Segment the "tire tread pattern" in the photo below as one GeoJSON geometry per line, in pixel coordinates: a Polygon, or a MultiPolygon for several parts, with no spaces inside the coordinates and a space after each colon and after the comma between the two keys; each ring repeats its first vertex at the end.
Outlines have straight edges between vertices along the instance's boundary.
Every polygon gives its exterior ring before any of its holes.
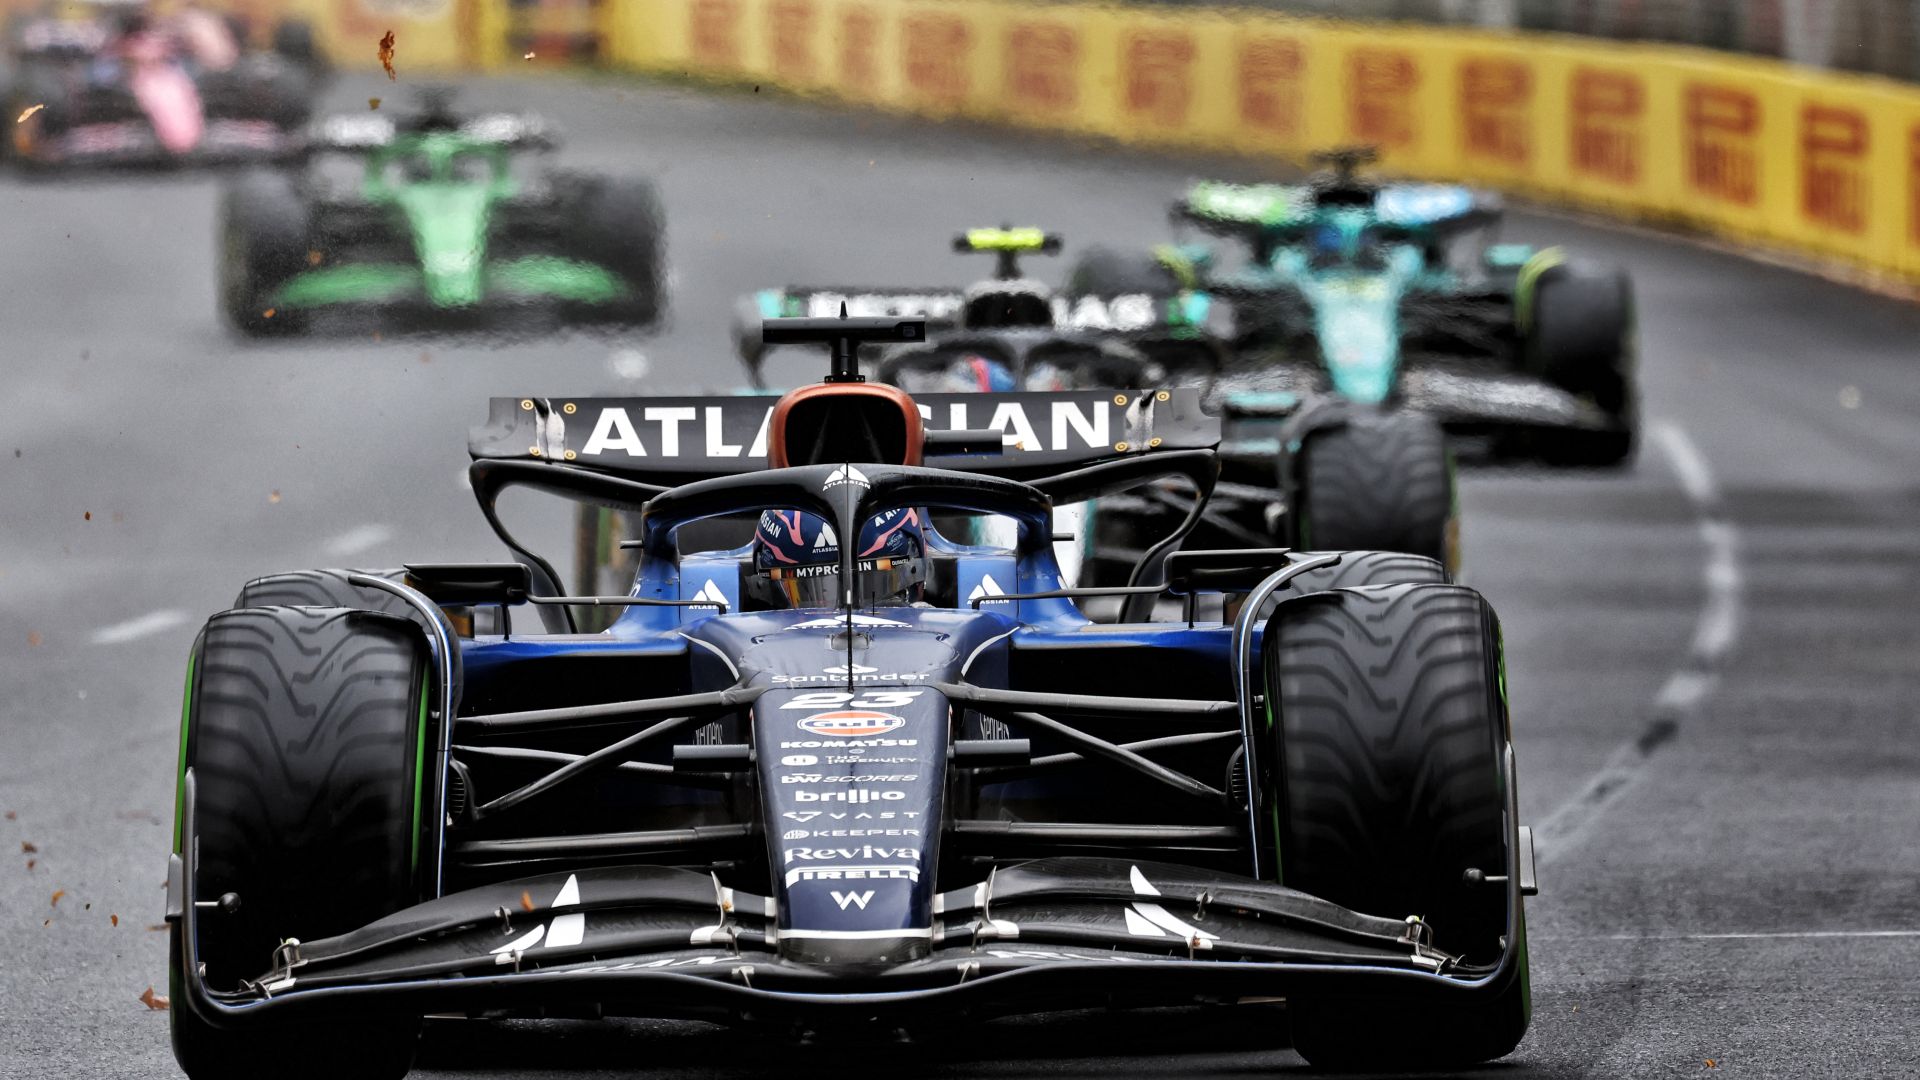
{"type": "Polygon", "coordinates": [[[1373,549],[1406,552],[1444,561],[1447,557],[1449,526],[1455,512],[1453,472],[1443,430],[1432,418],[1404,412],[1356,413],[1343,425],[1312,432],[1306,440],[1302,466],[1303,542],[1324,550],[1373,549]]]}

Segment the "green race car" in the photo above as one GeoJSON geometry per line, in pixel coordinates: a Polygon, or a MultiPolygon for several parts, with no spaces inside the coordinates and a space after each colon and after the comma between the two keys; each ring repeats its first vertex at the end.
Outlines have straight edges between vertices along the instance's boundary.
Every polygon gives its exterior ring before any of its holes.
{"type": "Polygon", "coordinates": [[[658,321],[665,307],[663,215],[652,185],[644,179],[591,176],[533,166],[536,153],[553,148],[553,138],[537,120],[507,114],[461,120],[437,102],[399,124],[379,116],[331,118],[316,131],[314,157],[300,173],[258,171],[241,177],[225,191],[221,221],[220,302],[227,321],[246,335],[304,332],[331,311],[360,316],[330,324],[355,330],[411,326],[495,329],[541,327],[541,313],[561,324],[646,326],[658,321]]]}
{"type": "Polygon", "coordinates": [[[1148,254],[1092,249],[1069,275],[1067,294],[1201,293],[1232,309],[1232,346],[1253,364],[1226,392],[1311,394],[1327,392],[1359,405],[1411,409],[1431,415],[1453,435],[1481,438],[1495,457],[1541,459],[1558,464],[1608,466],[1629,460],[1638,428],[1632,286],[1623,271],[1569,258],[1561,249],[1489,242],[1502,214],[1497,200],[1463,187],[1425,184],[1376,184],[1356,174],[1373,156],[1365,149],[1323,154],[1332,170],[1304,185],[1196,183],[1172,209],[1177,221],[1238,242],[1239,252],[1219,252],[1205,244],[1165,245],[1148,254]]]}

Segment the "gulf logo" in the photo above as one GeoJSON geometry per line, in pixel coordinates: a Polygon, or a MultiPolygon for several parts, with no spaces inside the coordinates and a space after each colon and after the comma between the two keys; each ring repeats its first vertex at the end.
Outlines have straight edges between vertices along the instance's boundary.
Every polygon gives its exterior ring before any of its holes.
{"type": "Polygon", "coordinates": [[[822,736],[849,738],[877,735],[898,729],[904,725],[904,719],[898,715],[870,710],[849,709],[814,714],[797,721],[797,726],[803,731],[822,736]]]}

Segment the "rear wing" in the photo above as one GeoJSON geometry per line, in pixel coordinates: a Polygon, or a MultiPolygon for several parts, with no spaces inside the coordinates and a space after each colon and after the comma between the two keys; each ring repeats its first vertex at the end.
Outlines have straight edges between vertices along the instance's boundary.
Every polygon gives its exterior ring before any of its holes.
{"type": "MultiPolygon", "coordinates": [[[[543,462],[649,484],[668,486],[766,469],[768,425],[777,397],[760,396],[617,398],[493,398],[487,423],[471,432],[469,450],[475,460],[543,462]]],[[[1203,412],[1199,388],[1149,390],[1083,390],[1054,392],[927,394],[914,398],[927,431],[999,431],[1003,445],[997,454],[944,453],[930,442],[923,462],[926,466],[1021,479],[1047,476],[1096,463],[1156,452],[1215,448],[1221,439],[1220,420],[1203,412]]]]}
{"type": "MultiPolygon", "coordinates": [[[[546,149],[557,145],[558,132],[541,118],[532,115],[501,113],[473,117],[446,129],[474,142],[511,148],[546,149]]],[[[345,114],[326,117],[314,124],[310,145],[316,149],[340,152],[371,151],[391,145],[403,129],[386,116],[345,114]]]]}
{"type": "MultiPolygon", "coordinates": [[[[1173,218],[1222,235],[1249,236],[1278,233],[1311,224],[1316,213],[1315,189],[1309,185],[1248,184],[1202,181],[1194,184],[1172,207],[1173,218]]],[[[1503,207],[1498,197],[1456,185],[1429,184],[1396,184],[1380,187],[1373,197],[1372,210],[1382,224],[1410,229],[1449,231],[1479,226],[1499,217],[1503,207]]]]}
{"type": "MultiPolygon", "coordinates": [[[[853,317],[916,317],[926,319],[930,347],[939,347],[938,335],[963,329],[969,291],[948,289],[914,289],[800,288],[762,289],[738,303],[732,332],[737,354],[758,383],[758,373],[768,348],[761,338],[761,320],[772,318],[832,318],[844,314],[853,317]]],[[[1216,300],[1190,290],[1160,293],[1054,295],[1047,299],[1053,314],[1053,330],[1063,333],[1094,333],[1141,337],[1198,336],[1222,316],[1216,300]]],[[[1003,283],[983,283],[984,289],[1003,283]]]]}

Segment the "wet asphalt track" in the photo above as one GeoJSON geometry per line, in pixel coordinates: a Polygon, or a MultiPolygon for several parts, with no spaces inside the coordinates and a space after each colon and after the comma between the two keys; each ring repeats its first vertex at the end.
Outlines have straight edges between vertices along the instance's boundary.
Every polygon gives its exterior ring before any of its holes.
{"type": "MultiPolygon", "coordinates": [[[[601,82],[476,85],[471,106],[534,106],[567,126],[572,163],[656,174],[670,215],[675,323],[652,340],[236,342],[214,319],[213,180],[180,176],[56,184],[0,179],[0,861],[0,1077],[174,1076],[163,1017],[135,999],[165,979],[161,912],[180,681],[193,628],[252,574],[299,567],[499,556],[461,483],[466,435],[492,395],[724,389],[736,381],[720,327],[737,292],[779,280],[961,283],[983,268],[946,252],[955,228],[1010,219],[1125,244],[1161,238],[1162,203],[1195,166],[988,132],[839,115],[802,104],[601,82]]],[[[1920,689],[1920,355],[1920,310],[1685,245],[1516,213],[1510,237],[1567,244],[1631,267],[1640,288],[1649,441],[1635,469],[1615,476],[1475,472],[1465,488],[1465,564],[1506,622],[1525,817],[1541,829],[1542,895],[1531,904],[1535,1025],[1521,1049],[1486,1076],[1920,1076],[1920,763],[1913,702],[1920,689]]],[[[837,1075],[1251,1075],[1301,1068],[1269,1021],[1171,1013],[1003,1025],[922,1045],[800,1049],[697,1025],[469,1025],[428,1036],[420,1074],[445,1077],[837,1075]]],[[[370,91],[347,79],[334,98],[357,105],[370,91]]],[[[560,543],[562,518],[534,532],[560,543]]]]}

